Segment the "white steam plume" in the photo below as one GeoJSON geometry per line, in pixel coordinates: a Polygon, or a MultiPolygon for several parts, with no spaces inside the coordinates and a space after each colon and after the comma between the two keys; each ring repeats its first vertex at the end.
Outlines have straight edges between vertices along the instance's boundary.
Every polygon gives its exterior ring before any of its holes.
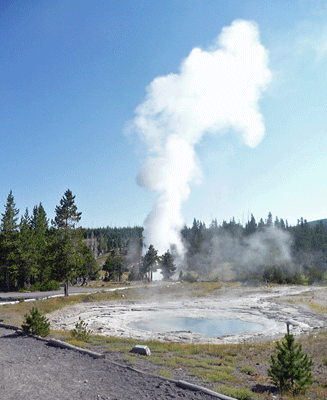
{"type": "Polygon", "coordinates": [[[145,101],[135,109],[136,116],[128,129],[136,132],[142,144],[146,147],[148,159],[142,167],[137,179],[138,184],[149,190],[156,190],[160,195],[144,224],[144,233],[147,246],[152,243],[162,254],[173,244],[179,254],[183,255],[184,249],[179,232],[183,225],[181,210],[182,203],[187,199],[190,193],[190,185],[201,178],[201,172],[194,148],[206,132],[215,133],[230,128],[240,133],[246,145],[254,148],[262,139],[265,132],[263,118],[259,111],[258,100],[270,81],[271,74],[268,68],[268,57],[267,52],[260,42],[258,28],[254,23],[242,20],[235,20],[230,27],[224,27],[221,33],[215,41],[215,45],[208,50],[194,48],[189,55],[182,63],[178,74],[171,74],[154,79],[148,87],[145,101]]]}

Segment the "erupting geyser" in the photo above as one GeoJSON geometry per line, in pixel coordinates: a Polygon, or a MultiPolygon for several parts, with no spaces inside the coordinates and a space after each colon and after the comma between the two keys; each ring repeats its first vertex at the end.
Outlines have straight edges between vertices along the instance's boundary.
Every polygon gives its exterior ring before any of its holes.
{"type": "Polygon", "coordinates": [[[189,55],[181,64],[179,73],[155,78],[147,88],[146,98],[135,110],[136,115],[129,127],[129,131],[136,132],[140,141],[146,150],[148,157],[140,171],[137,180],[138,184],[149,190],[154,190],[160,194],[144,225],[144,235],[147,246],[152,243],[162,254],[174,245],[179,256],[183,256],[184,250],[180,235],[183,222],[181,207],[190,194],[190,184],[199,182],[201,177],[200,163],[195,152],[195,146],[206,132],[211,133],[221,132],[231,129],[241,134],[244,142],[247,146],[254,147],[262,140],[265,132],[263,118],[259,111],[258,100],[272,78],[268,65],[268,55],[259,38],[259,32],[255,23],[242,20],[235,20],[230,27],[225,27],[209,50],[194,48],[189,55]]]}

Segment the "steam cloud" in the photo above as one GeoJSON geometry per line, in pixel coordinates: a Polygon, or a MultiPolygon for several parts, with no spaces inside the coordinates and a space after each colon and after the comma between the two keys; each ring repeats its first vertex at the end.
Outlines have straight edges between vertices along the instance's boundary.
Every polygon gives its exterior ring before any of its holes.
{"type": "Polygon", "coordinates": [[[259,111],[258,102],[271,79],[271,73],[268,67],[268,53],[260,42],[258,28],[254,23],[242,20],[236,20],[228,27],[223,28],[214,45],[208,50],[194,48],[189,55],[181,64],[179,73],[155,78],[147,88],[146,98],[135,110],[136,115],[128,129],[136,132],[147,153],[147,160],[141,168],[137,180],[139,185],[159,193],[159,197],[144,223],[144,232],[146,244],[153,244],[162,254],[173,245],[180,256],[184,255],[184,248],[179,234],[184,222],[180,209],[190,193],[190,184],[201,180],[201,167],[194,148],[205,133],[224,132],[230,128],[239,133],[247,146],[254,147],[258,145],[265,133],[263,118],[259,111]]]}
{"type": "Polygon", "coordinates": [[[292,250],[293,239],[290,233],[285,230],[273,226],[269,226],[248,236],[244,236],[239,234],[233,235],[228,232],[223,230],[214,234],[202,243],[201,249],[188,260],[188,264],[191,270],[202,279],[218,280],[229,280],[237,278],[243,278],[253,274],[261,275],[266,267],[279,266],[283,266],[284,270],[290,273],[295,272],[296,266],[292,257],[292,250]]]}

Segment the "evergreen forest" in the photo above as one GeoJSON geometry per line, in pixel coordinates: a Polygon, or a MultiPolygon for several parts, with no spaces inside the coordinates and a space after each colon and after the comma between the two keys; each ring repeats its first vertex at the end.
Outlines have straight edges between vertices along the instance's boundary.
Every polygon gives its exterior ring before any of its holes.
{"type": "MultiPolygon", "coordinates": [[[[295,226],[290,226],[287,221],[281,218],[275,217],[269,212],[266,219],[261,218],[258,222],[252,214],[248,222],[244,226],[233,218],[229,222],[224,221],[220,225],[215,218],[208,226],[195,218],[191,227],[184,226],[181,232],[186,251],[183,261],[179,263],[177,270],[181,279],[190,280],[248,280],[252,281],[297,284],[311,284],[324,281],[327,277],[327,226],[322,222],[310,223],[300,217],[295,226]]],[[[151,265],[147,262],[149,252],[157,251],[152,246],[144,243],[143,227],[108,228],[84,229],[84,237],[96,237],[99,253],[119,254],[123,256],[126,269],[130,271],[129,279],[151,279],[153,273],[157,268],[161,268],[163,277],[170,278],[176,271],[173,249],[166,249],[171,251],[168,268],[165,263],[167,256],[155,254],[151,265]]],[[[112,263],[110,279],[115,279],[114,267],[112,263]]]]}
{"type": "Polygon", "coordinates": [[[265,220],[261,218],[258,222],[253,215],[244,226],[233,218],[220,224],[215,219],[208,225],[194,218],[192,226],[184,226],[181,233],[186,252],[183,259],[176,257],[173,247],[161,255],[151,244],[144,243],[143,227],[110,227],[93,229],[80,227],[81,212],[77,208],[72,192],[68,189],[64,194],[55,210],[55,218],[50,222],[41,202],[35,206],[30,214],[28,208],[20,218],[13,194],[9,192],[0,223],[0,291],[35,290],[45,290],[58,289],[60,283],[84,283],[91,279],[98,279],[100,268],[105,272],[103,279],[120,281],[123,275],[130,280],[152,280],[153,273],[160,268],[163,279],[171,279],[177,272],[180,279],[192,281],[199,280],[241,280],[255,282],[268,282],[298,284],[310,284],[327,281],[327,227],[323,222],[309,223],[301,217],[295,226],[289,226],[286,220],[274,218],[270,212],[265,220]],[[95,248],[90,245],[90,241],[95,244],[95,248]]]}
{"type": "Polygon", "coordinates": [[[81,217],[81,213],[76,210],[75,197],[70,190],[67,190],[55,210],[55,220],[50,222],[41,203],[34,207],[31,214],[26,210],[23,216],[19,219],[19,211],[16,207],[14,196],[10,190],[0,224],[0,291],[14,291],[27,289],[32,290],[50,290],[59,289],[59,283],[71,281],[78,278],[95,277],[97,273],[97,266],[96,261],[90,249],[83,240],[83,229],[76,226],[81,217]]]}

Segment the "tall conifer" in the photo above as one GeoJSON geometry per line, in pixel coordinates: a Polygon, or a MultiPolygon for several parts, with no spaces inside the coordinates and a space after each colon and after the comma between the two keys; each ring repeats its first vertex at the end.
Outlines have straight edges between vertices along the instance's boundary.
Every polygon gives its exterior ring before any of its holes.
{"type": "Polygon", "coordinates": [[[7,201],[5,207],[5,211],[2,215],[1,222],[1,232],[5,234],[5,235],[14,231],[17,231],[18,227],[18,217],[19,211],[16,207],[16,206],[12,192],[11,190],[8,196],[7,201]]]}
{"type": "Polygon", "coordinates": [[[77,211],[77,207],[75,204],[75,196],[73,196],[72,192],[68,189],[60,201],[60,206],[56,206],[55,211],[56,214],[54,223],[57,228],[63,228],[74,229],[76,224],[80,221],[82,213],[77,211]]]}
{"type": "Polygon", "coordinates": [[[65,280],[65,295],[68,295],[68,281],[75,277],[82,257],[81,253],[82,233],[80,229],[76,229],[76,224],[81,218],[82,213],[77,211],[77,207],[75,204],[75,197],[69,189],[68,189],[60,201],[60,206],[56,206],[55,211],[56,214],[55,219],[52,223],[57,229],[56,235],[56,240],[54,241],[55,261],[57,268],[54,272],[55,278],[57,280],[65,280]]]}
{"type": "Polygon", "coordinates": [[[0,287],[5,291],[17,289],[18,272],[19,266],[18,261],[18,217],[19,211],[16,206],[12,192],[11,190],[7,198],[7,202],[5,206],[5,211],[2,215],[0,229],[0,287]]]}
{"type": "Polygon", "coordinates": [[[162,271],[161,272],[163,276],[163,279],[166,280],[170,279],[175,273],[176,269],[176,267],[174,263],[174,259],[172,255],[169,250],[161,257],[161,267],[162,271]]]}
{"type": "Polygon", "coordinates": [[[152,281],[153,274],[157,269],[158,254],[158,250],[155,249],[153,245],[150,245],[144,257],[143,256],[143,261],[141,265],[140,272],[143,277],[146,275],[148,276],[148,281],[152,281]]]}

